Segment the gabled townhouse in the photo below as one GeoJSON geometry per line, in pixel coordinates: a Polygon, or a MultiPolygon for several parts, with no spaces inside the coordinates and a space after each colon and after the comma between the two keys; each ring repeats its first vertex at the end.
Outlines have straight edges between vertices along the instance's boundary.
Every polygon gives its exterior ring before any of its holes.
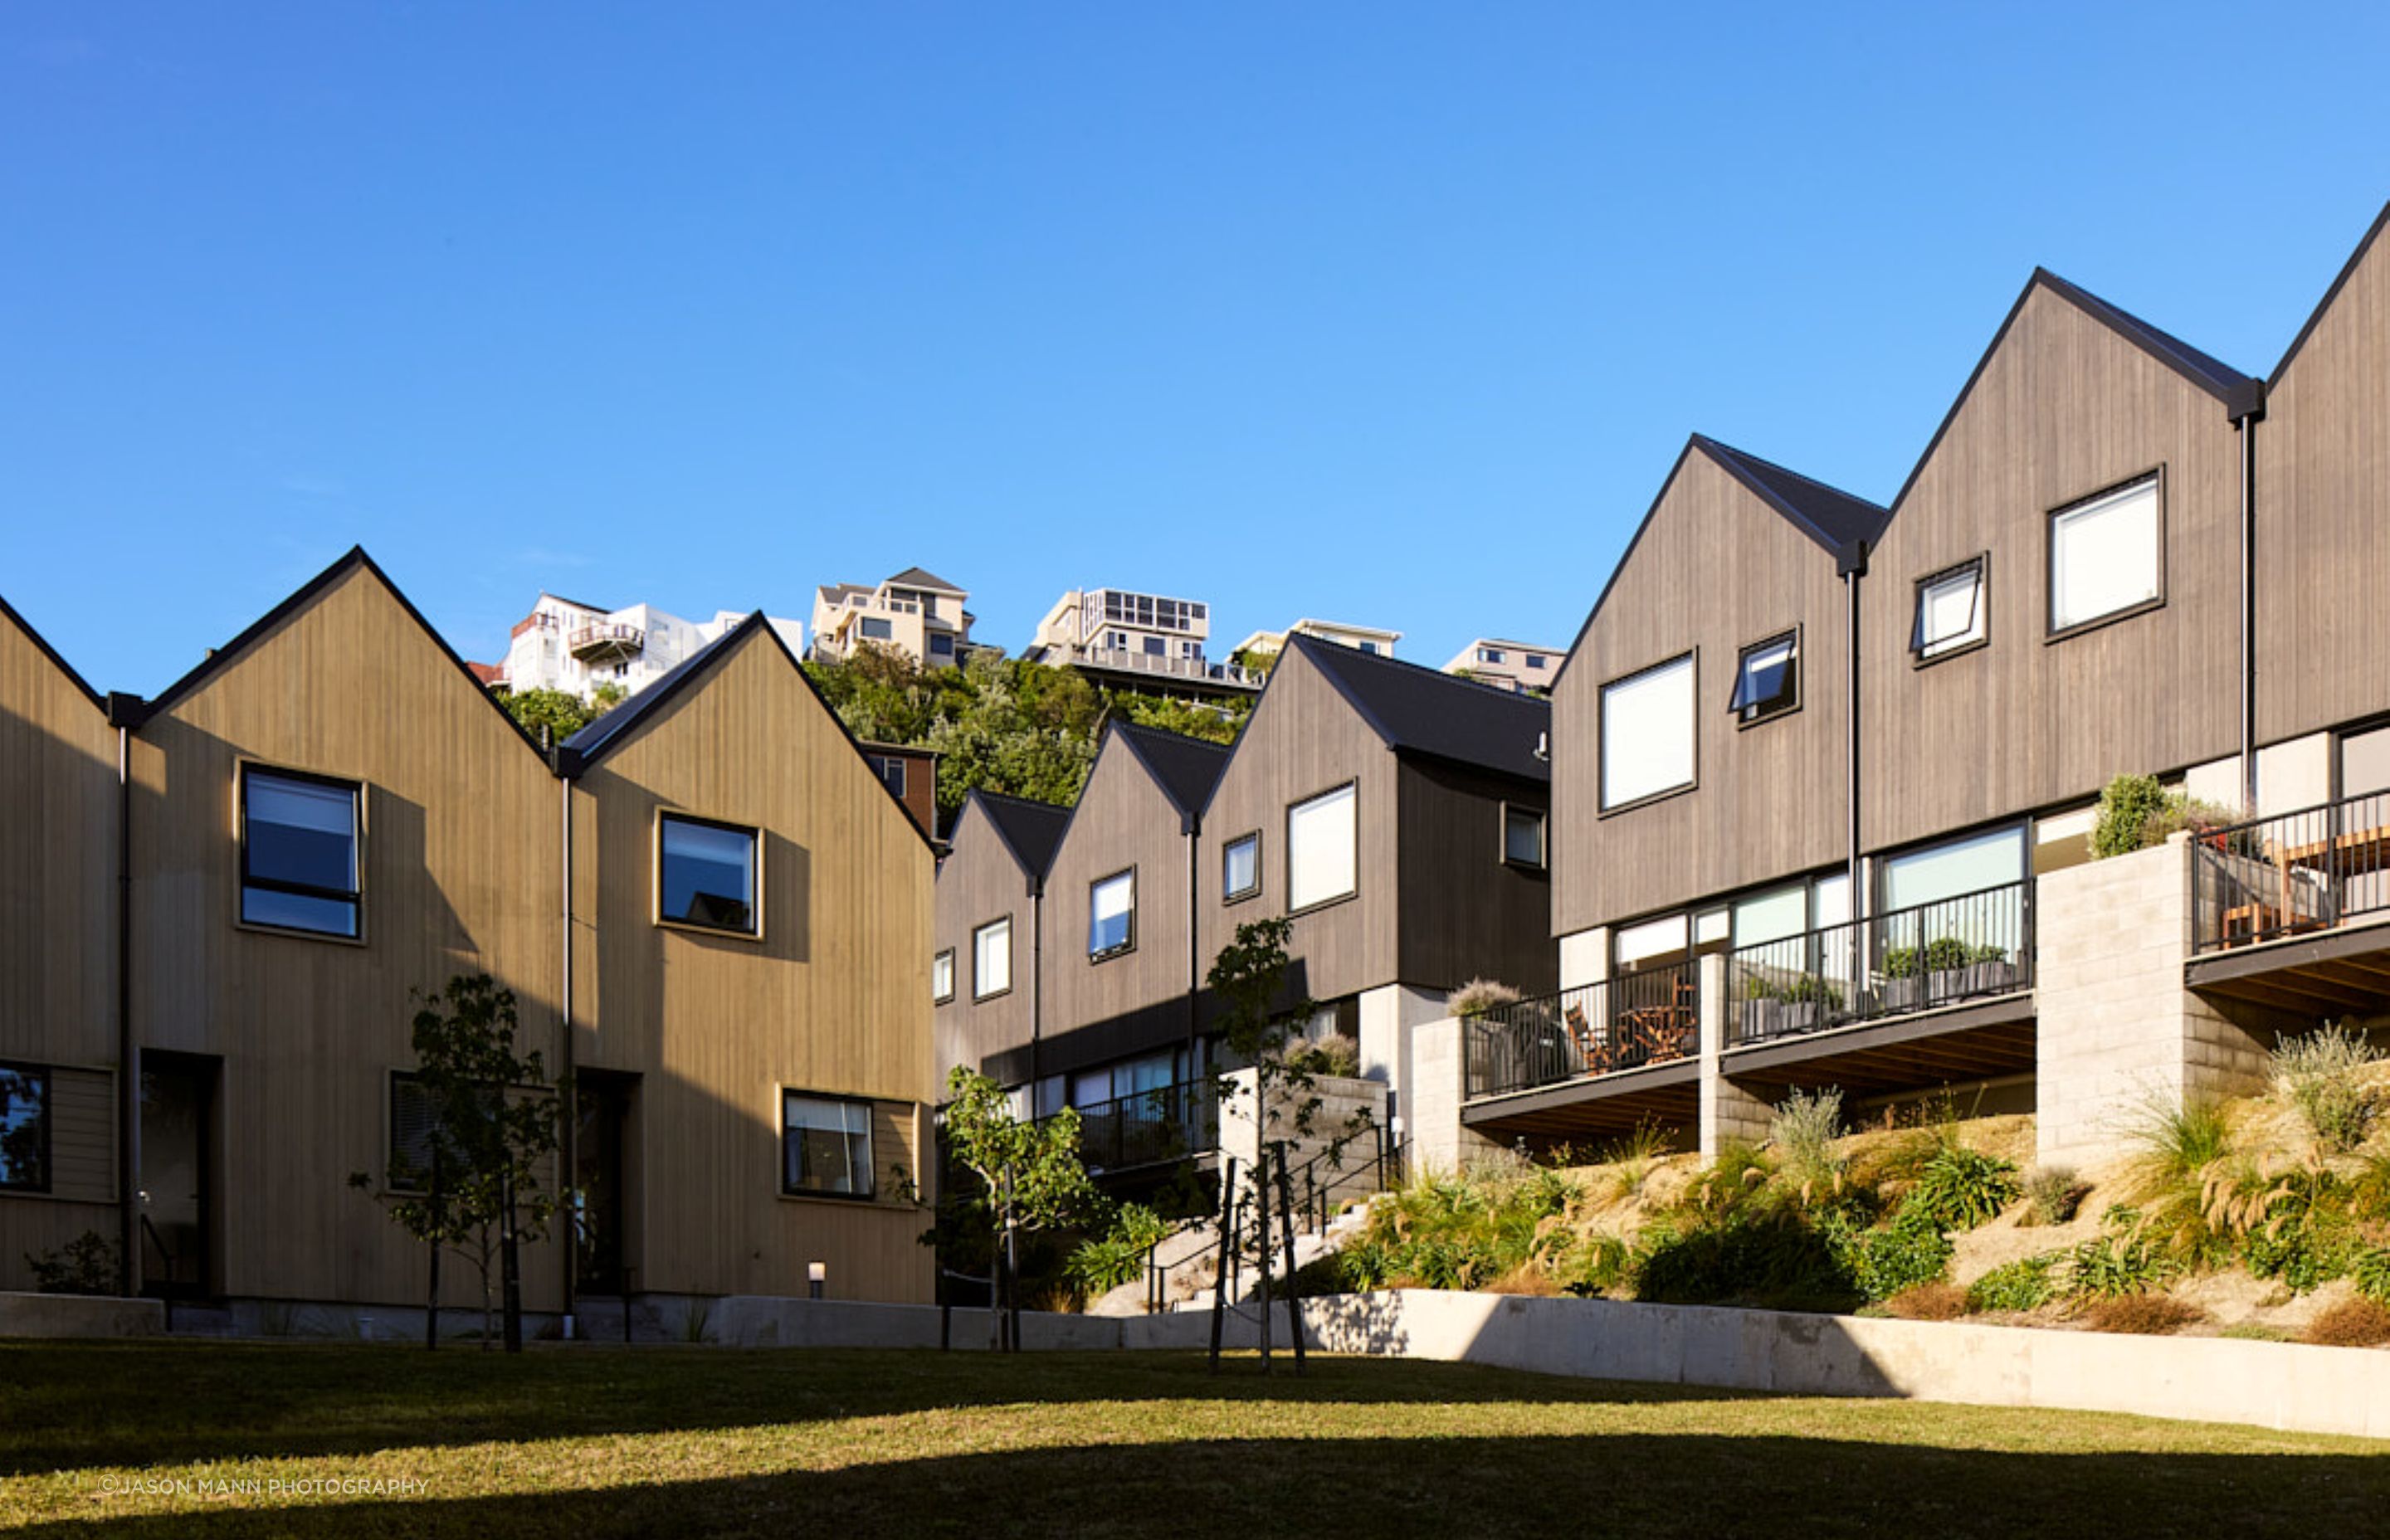
{"type": "Polygon", "coordinates": [[[1409,1031],[1441,1016],[1449,992],[1481,976],[1532,994],[1552,990],[1557,978],[1550,935],[1550,707],[1545,702],[1299,634],[1291,636],[1203,813],[1196,951],[1205,970],[1244,921],[1267,916],[1292,918],[1293,988],[1321,1008],[1321,1023],[1357,1038],[1365,1073],[1388,1084],[1398,1117],[1411,1076],[1409,1031]]]}
{"type": "Polygon", "coordinates": [[[27,1256],[60,1253],[86,1232],[115,1245],[121,1267],[138,1238],[129,1194],[127,1129],[138,1108],[126,1077],[120,1005],[121,738],[103,699],[15,610],[0,601],[0,910],[11,918],[0,938],[0,1290],[33,1287],[27,1256]]]}
{"type": "MultiPolygon", "coordinates": [[[[410,1126],[413,991],[437,992],[454,974],[487,972],[518,996],[520,1046],[561,1063],[562,931],[557,783],[541,753],[370,559],[353,549],[151,701],[117,703],[129,732],[125,1000],[141,1094],[132,1143],[138,1190],[136,1277],[148,1292],[207,1299],[417,1305],[423,1299],[423,1252],[348,1175],[364,1173],[383,1191],[410,1126]]],[[[567,1248],[551,1239],[523,1258],[523,1302],[535,1313],[563,1308],[567,1248]]],[[[461,1266],[448,1270],[447,1303],[478,1303],[480,1284],[461,1266]]]]}
{"type": "MultiPolygon", "coordinates": [[[[1036,1075],[1035,1051],[1042,1027],[1039,961],[1045,943],[1047,875],[1070,816],[1069,808],[973,789],[966,799],[936,875],[931,992],[934,1006],[934,1062],[940,1079],[958,1065],[1024,1088],[1036,1075]]],[[[1022,1110],[1030,1110],[1024,1089],[1022,1110]]]]}
{"type": "Polygon", "coordinates": [[[1557,832],[1552,909],[1564,995],[1559,1022],[1497,1018],[1468,1033],[1476,1125],[1488,1136],[1588,1136],[1651,1119],[1690,1129],[1695,1106],[1694,958],[1847,921],[1853,857],[1851,667],[1856,584],[1886,517],[1876,505],[1697,434],[1680,455],[1591,610],[1554,687],[1553,795],[1557,832]],[[1543,1087],[1583,1075],[1592,1078],[1557,1092],[1543,1087]]]}
{"type": "Polygon", "coordinates": [[[927,836],[854,744],[774,629],[759,614],[744,622],[651,687],[572,737],[559,762],[569,785],[572,1066],[581,1089],[574,1155],[589,1213],[577,1283],[589,1293],[801,1295],[817,1262],[839,1297],[918,1302],[931,1298],[933,1264],[919,1244],[920,1198],[934,1174],[929,979],[933,863],[927,836]]]}

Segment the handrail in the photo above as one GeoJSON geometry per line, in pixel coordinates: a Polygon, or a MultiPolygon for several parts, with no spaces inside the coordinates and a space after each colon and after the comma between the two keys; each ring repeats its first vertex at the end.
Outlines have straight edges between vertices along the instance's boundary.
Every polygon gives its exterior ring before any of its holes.
{"type": "MultiPolygon", "coordinates": [[[[1208,1147],[1217,1139],[1218,1098],[1208,1094],[1216,1083],[1208,1078],[1184,1080],[1068,1110],[1078,1113],[1082,1158],[1092,1170],[1114,1170],[1175,1159],[1208,1147]]],[[[1034,1121],[1043,1123],[1059,1114],[1051,1113],[1034,1121]]]]}
{"type": "Polygon", "coordinates": [[[1588,984],[1498,1006],[1461,1020],[1464,1097],[1471,1100],[1695,1057],[1699,1050],[1698,978],[1694,963],[1687,961],[1624,972],[1588,984]]]}
{"type": "MultiPolygon", "coordinates": [[[[1147,1308],[1149,1315],[1164,1309],[1169,1275],[1196,1264],[1221,1249],[1223,1238],[1216,1234],[1211,1241],[1165,1266],[1157,1260],[1161,1249],[1178,1237],[1216,1221],[1216,1215],[1206,1213],[1184,1218],[1148,1248],[1146,1258],[1147,1308]]],[[[1304,1182],[1304,1197],[1297,1211],[1304,1221],[1299,1236],[1323,1235],[1334,1217],[1327,1212],[1338,1184],[1317,1185],[1311,1174],[1318,1165],[1335,1156],[1339,1166],[1345,1150],[1333,1144],[1286,1173],[1290,1188],[1298,1177],[1304,1182]]],[[[1385,1125],[1375,1125],[1378,1136],[1373,1153],[1354,1172],[1357,1176],[1365,1168],[1375,1181],[1375,1191],[1386,1191],[1389,1172],[1399,1182],[1404,1167],[1404,1154],[1413,1144],[1410,1139],[1392,1140],[1385,1125]]],[[[1214,1290],[1223,1286],[1223,1281],[1215,1276],[1214,1290]]]]}
{"type": "Polygon", "coordinates": [[[2336,927],[2353,917],[2390,908],[2390,792],[2374,791],[2195,833],[2191,841],[2193,865],[2192,945],[2193,955],[2336,927]]]}
{"type": "Polygon", "coordinates": [[[1912,1014],[1968,999],[2009,995],[2032,986],[2034,972],[2034,882],[2028,878],[1734,949],[1728,954],[1727,1046],[1742,1046],[1872,1020],[1912,1014]]]}

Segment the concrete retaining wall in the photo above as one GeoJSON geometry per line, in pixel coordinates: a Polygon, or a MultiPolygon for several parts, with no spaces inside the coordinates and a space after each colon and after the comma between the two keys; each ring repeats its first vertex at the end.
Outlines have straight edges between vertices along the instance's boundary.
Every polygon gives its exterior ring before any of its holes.
{"type": "Polygon", "coordinates": [[[0,1338],[56,1338],[152,1336],[164,1330],[161,1303],[153,1299],[81,1296],[23,1292],[0,1292],[0,1338]]]}

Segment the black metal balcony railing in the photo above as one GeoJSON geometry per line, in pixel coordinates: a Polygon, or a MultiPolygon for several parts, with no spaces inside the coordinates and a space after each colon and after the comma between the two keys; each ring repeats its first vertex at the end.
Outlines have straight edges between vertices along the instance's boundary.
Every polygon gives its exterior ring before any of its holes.
{"type": "Polygon", "coordinates": [[[1693,965],[1683,963],[1614,976],[1596,983],[1498,1007],[1461,1022],[1465,1095],[1472,1099],[1642,1067],[1647,1064],[1693,1057],[1698,1051],[1697,982],[1693,965]]]}
{"type": "Polygon", "coordinates": [[[2193,951],[2200,953],[2328,929],[2361,915],[2390,908],[2390,793],[2375,792],[2196,834],[2193,839],[2193,951]]]}
{"type": "Polygon", "coordinates": [[[2034,966],[2032,882],[2027,879],[1733,950],[1728,958],[1728,1043],[1741,1046],[2015,993],[2032,986],[2034,966]]]}
{"type": "Polygon", "coordinates": [[[568,639],[568,647],[576,656],[594,655],[619,655],[626,657],[643,650],[645,636],[643,628],[621,622],[603,622],[583,626],[572,633],[568,639]]]}
{"type": "Polygon", "coordinates": [[[1216,1148],[1218,1134],[1218,1100],[1215,1082],[1193,1079],[1075,1109],[1080,1118],[1082,1159],[1091,1170],[1112,1171],[1179,1159],[1216,1148]]]}

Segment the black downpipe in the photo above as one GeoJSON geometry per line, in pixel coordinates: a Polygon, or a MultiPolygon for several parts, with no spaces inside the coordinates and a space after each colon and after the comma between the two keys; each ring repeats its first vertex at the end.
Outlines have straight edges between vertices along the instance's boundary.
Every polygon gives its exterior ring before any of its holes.
{"type": "MultiPolygon", "coordinates": [[[[575,1078],[572,906],[572,783],[552,756],[550,764],[557,772],[560,807],[560,953],[559,1064],[561,1086],[559,1156],[562,1187],[572,1189],[578,1179],[578,1112],[581,1094],[575,1078]]],[[[578,1262],[587,1213],[581,1195],[575,1192],[562,1249],[562,1299],[569,1337],[578,1338],[578,1262]]],[[[625,1285],[624,1311],[627,1319],[629,1305],[625,1285]]]]}
{"type": "Polygon", "coordinates": [[[2241,546],[2240,771],[2243,818],[2256,817],[2256,663],[2255,651],[2257,622],[2255,586],[2256,533],[2256,424],[2262,417],[2262,407],[2250,409],[2237,420],[2242,438],[2241,546]]]}
{"type": "Polygon", "coordinates": [[[1844,552],[1838,564],[1846,587],[1847,834],[1847,897],[1853,954],[1849,986],[1856,992],[1864,977],[1863,926],[1858,923],[1873,909],[1864,892],[1862,844],[1863,744],[1861,698],[1862,582],[1867,571],[1867,548],[1863,542],[1853,542],[1844,552]]]}
{"type": "MultiPolygon", "coordinates": [[[[139,1070],[132,1024],[130,969],[132,866],[130,853],[132,795],[130,782],[130,725],[121,718],[117,723],[120,789],[116,985],[119,1095],[118,1146],[120,1223],[119,1293],[129,1297],[139,1292],[138,1164],[139,1070]]],[[[117,715],[112,697],[110,716],[117,715]]]]}

